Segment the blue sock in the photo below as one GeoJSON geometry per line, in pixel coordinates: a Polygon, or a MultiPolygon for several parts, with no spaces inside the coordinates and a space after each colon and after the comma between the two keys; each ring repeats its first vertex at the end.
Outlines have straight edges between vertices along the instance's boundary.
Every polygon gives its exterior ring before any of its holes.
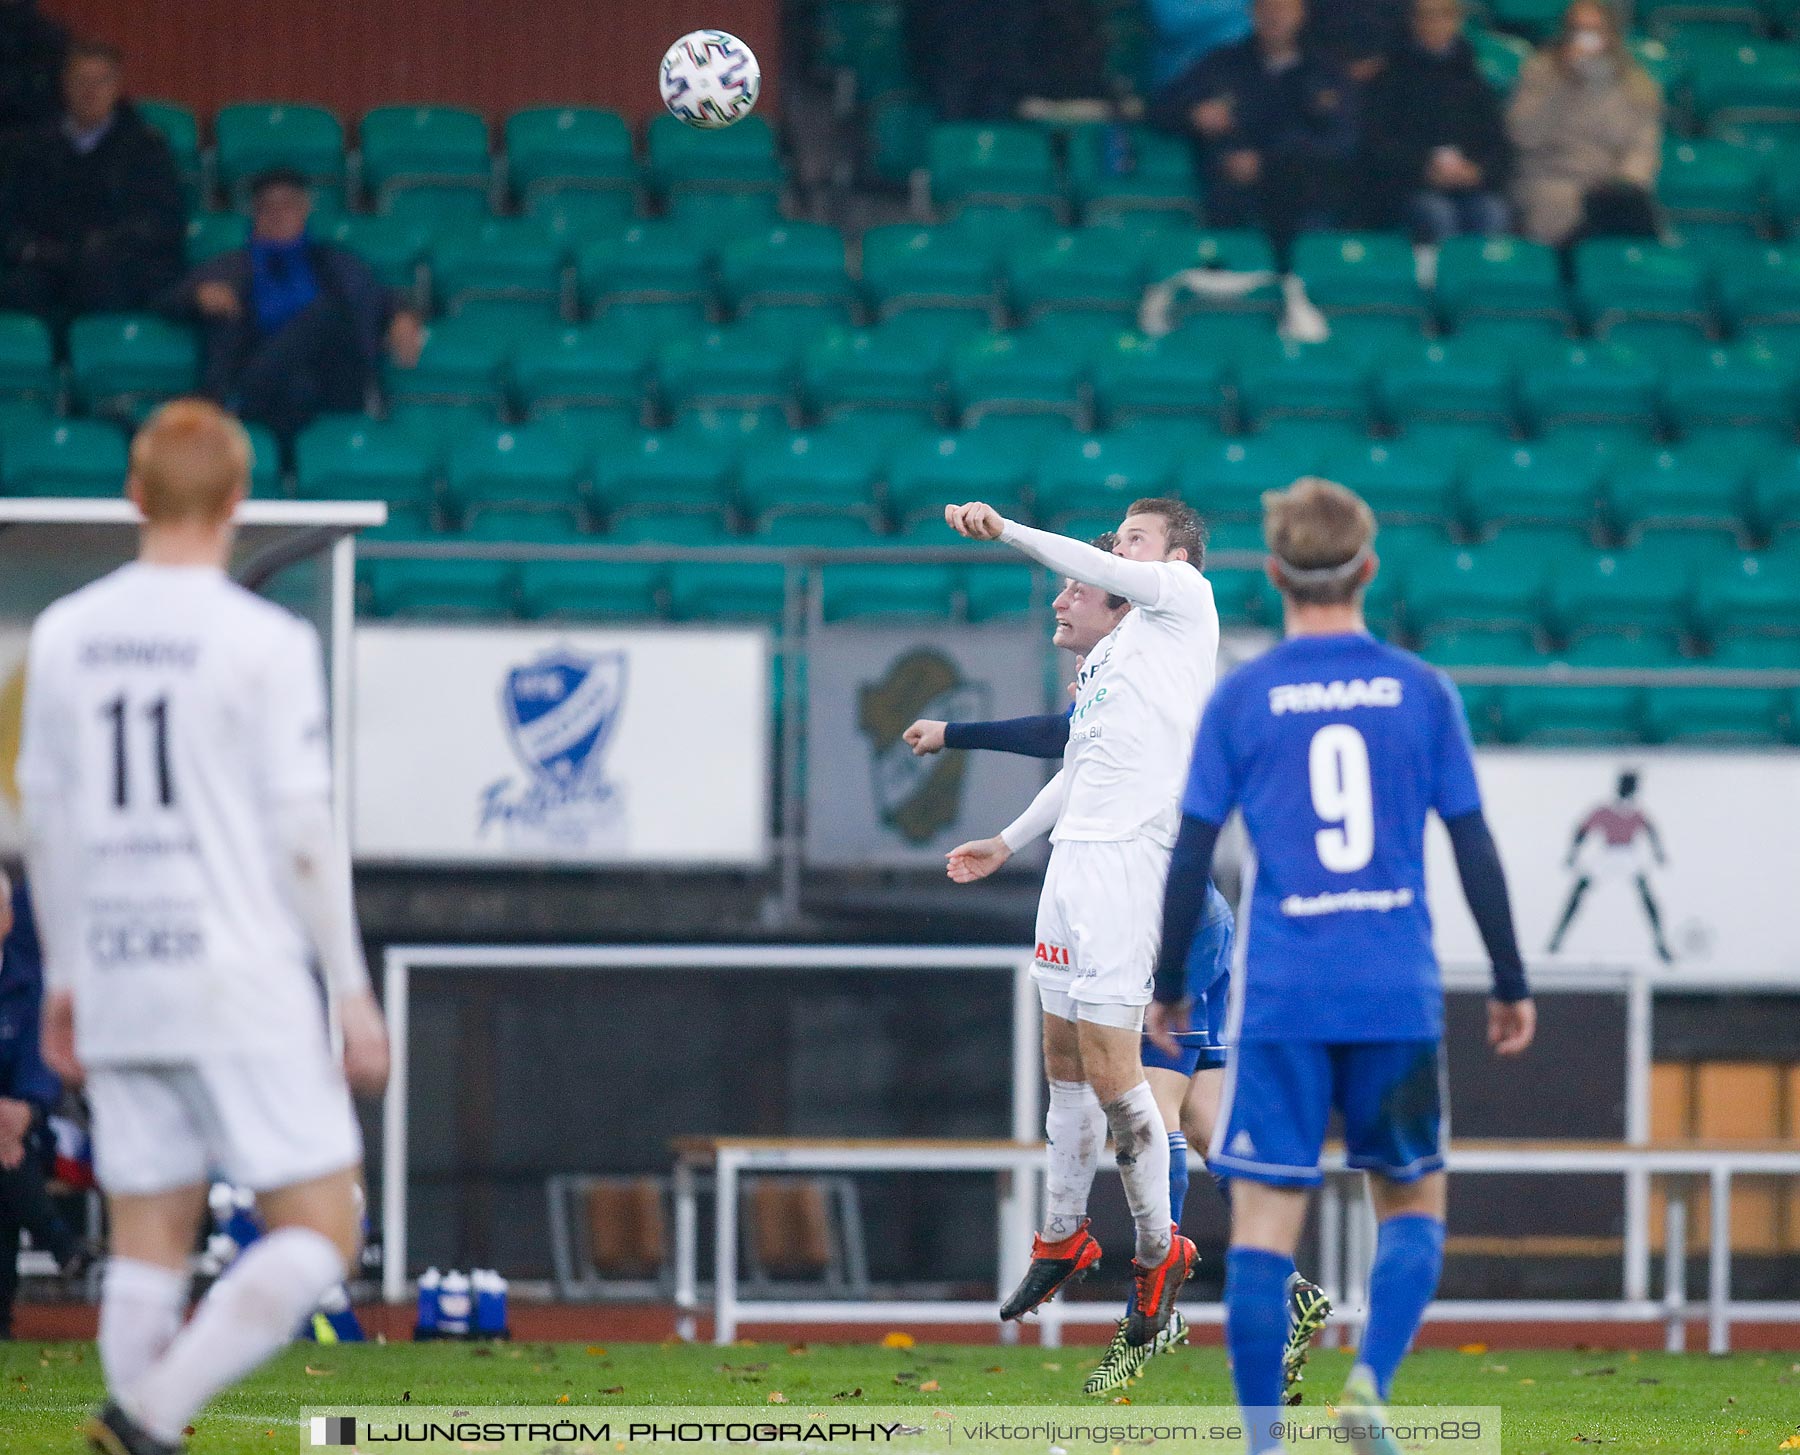
{"type": "Polygon", "coordinates": [[[1443,1221],[1423,1214],[1398,1215],[1381,1223],[1369,1287],[1369,1314],[1357,1363],[1371,1372],[1383,1401],[1389,1397],[1392,1380],[1421,1323],[1427,1306],[1435,1295],[1442,1269],[1445,1232],[1443,1221]]]}
{"type": "Polygon", "coordinates": [[[1287,1279],[1296,1269],[1291,1257],[1263,1249],[1233,1246],[1228,1252],[1226,1284],[1226,1336],[1238,1400],[1248,1422],[1252,1455],[1282,1448],[1269,1427],[1281,1419],[1282,1359],[1288,1334],[1287,1279]]]}
{"type": "Polygon", "coordinates": [[[1188,1145],[1185,1137],[1179,1130],[1168,1133],[1168,1142],[1170,1157],[1169,1183],[1170,1191],[1171,1221],[1178,1227],[1181,1223],[1183,1208],[1189,1185],[1188,1145]]]}

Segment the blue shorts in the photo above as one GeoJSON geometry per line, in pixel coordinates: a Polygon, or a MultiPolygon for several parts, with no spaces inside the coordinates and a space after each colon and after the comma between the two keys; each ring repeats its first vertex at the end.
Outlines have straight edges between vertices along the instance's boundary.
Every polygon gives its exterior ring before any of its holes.
{"type": "Polygon", "coordinates": [[[1208,1157],[1209,1167],[1233,1177],[1280,1187],[1309,1187],[1320,1183],[1319,1159],[1332,1109],[1342,1111],[1348,1164],[1400,1183],[1410,1182],[1444,1168],[1445,1108],[1444,1064],[1440,1040],[1429,1039],[1359,1043],[1247,1042],[1233,1047],[1228,1059],[1224,1106],[1208,1157]]]}
{"type": "Polygon", "coordinates": [[[1233,919],[1229,912],[1203,926],[1197,933],[1187,964],[1191,996],[1190,1029],[1176,1038],[1181,1049],[1172,1057],[1145,1037],[1140,1057],[1145,1068],[1174,1070],[1187,1077],[1199,1070],[1219,1069],[1226,1064],[1224,1036],[1230,985],[1229,968],[1233,939],[1233,919]]]}

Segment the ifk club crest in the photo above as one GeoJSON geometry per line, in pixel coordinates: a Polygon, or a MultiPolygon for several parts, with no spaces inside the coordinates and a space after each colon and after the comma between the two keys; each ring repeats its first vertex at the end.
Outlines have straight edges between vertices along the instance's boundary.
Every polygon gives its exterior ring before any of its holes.
{"type": "Polygon", "coordinates": [[[873,793],[879,818],[910,844],[924,844],[956,822],[960,816],[966,757],[954,752],[916,758],[901,736],[914,719],[964,720],[984,716],[987,693],[984,686],[964,680],[954,660],[934,648],[916,648],[893,659],[880,679],[862,686],[858,694],[858,726],[869,744],[873,793]]]}

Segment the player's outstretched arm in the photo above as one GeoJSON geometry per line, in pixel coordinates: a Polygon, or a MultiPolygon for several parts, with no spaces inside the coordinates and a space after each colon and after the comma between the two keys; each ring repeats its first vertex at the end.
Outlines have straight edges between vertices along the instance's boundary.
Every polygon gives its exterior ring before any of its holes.
{"type": "Polygon", "coordinates": [[[1058,574],[1104,589],[1111,594],[1124,597],[1141,607],[1155,607],[1161,597],[1164,579],[1158,563],[1129,560],[1098,549],[1080,540],[1027,527],[1005,518],[983,502],[946,506],[946,523],[966,538],[984,541],[998,540],[1015,548],[1058,574]]]}
{"type": "Polygon", "coordinates": [[[1535,1034],[1535,1013],[1517,941],[1503,867],[1484,815],[1478,810],[1446,820],[1462,888],[1493,968],[1494,987],[1490,998],[1488,1040],[1495,1052],[1504,1056],[1518,1055],[1528,1048],[1535,1034]]]}
{"type": "Polygon", "coordinates": [[[1064,774],[1059,771],[1039,792],[1024,812],[996,836],[959,845],[947,854],[947,875],[956,883],[972,883],[988,876],[1004,865],[1015,852],[1051,831],[1060,814],[1064,798],[1064,774]]]}
{"type": "Polygon", "coordinates": [[[1062,756],[1068,740],[1069,716],[1049,714],[982,722],[947,722],[920,719],[907,728],[902,737],[916,756],[927,756],[948,748],[959,750],[991,750],[1044,759],[1062,756]]]}
{"type": "Polygon", "coordinates": [[[1186,964],[1205,905],[1220,826],[1192,815],[1184,815],[1170,862],[1163,903],[1162,926],[1153,1001],[1147,1013],[1146,1034],[1168,1054],[1177,1051],[1174,1036],[1187,1028],[1186,964]]]}

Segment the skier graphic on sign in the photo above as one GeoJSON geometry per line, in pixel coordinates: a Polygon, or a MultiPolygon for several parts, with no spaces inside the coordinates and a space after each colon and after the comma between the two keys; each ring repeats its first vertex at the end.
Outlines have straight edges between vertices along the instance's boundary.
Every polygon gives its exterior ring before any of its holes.
{"type": "Polygon", "coordinates": [[[1556,955],[1589,891],[1596,881],[1632,879],[1647,918],[1656,954],[1664,964],[1673,958],[1665,940],[1661,912],[1650,881],[1650,870],[1665,866],[1668,860],[1657,829],[1635,800],[1640,780],[1636,771],[1626,770],[1619,775],[1615,800],[1591,809],[1578,824],[1565,863],[1575,876],[1567,902],[1547,949],[1556,955]]]}

